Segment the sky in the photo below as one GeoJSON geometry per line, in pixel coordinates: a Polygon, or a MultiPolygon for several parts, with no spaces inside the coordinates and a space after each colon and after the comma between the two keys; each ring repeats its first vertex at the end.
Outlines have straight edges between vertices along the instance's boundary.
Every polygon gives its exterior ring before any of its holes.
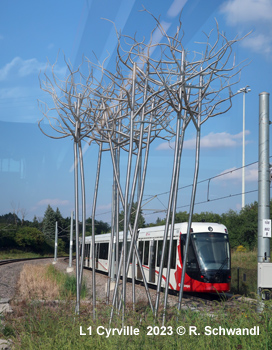
{"type": "MultiPolygon", "coordinates": [[[[106,67],[113,70],[117,42],[115,28],[123,34],[132,36],[136,33],[137,39],[149,38],[155,23],[151,16],[141,10],[146,9],[159,19],[169,35],[174,33],[181,12],[182,27],[184,31],[183,45],[188,52],[193,52],[205,38],[205,34],[216,28],[216,20],[228,39],[239,37],[251,32],[245,39],[234,45],[235,61],[245,63],[238,84],[232,87],[233,92],[247,86],[252,90],[246,94],[246,152],[245,159],[246,167],[245,199],[247,205],[258,199],[258,148],[259,96],[261,92],[271,92],[272,60],[272,4],[270,0],[140,0],[60,0],[36,1],[2,0],[0,18],[0,177],[1,181],[0,204],[0,215],[15,211],[20,216],[24,213],[29,221],[35,217],[42,218],[49,203],[54,210],[58,207],[64,217],[68,217],[74,208],[73,169],[73,144],[72,139],[54,140],[43,135],[38,127],[38,121],[43,117],[37,100],[52,103],[51,97],[39,88],[47,66],[55,62],[55,74],[64,79],[67,73],[64,57],[76,68],[84,57],[102,62],[107,56],[106,67]]],[[[242,172],[242,134],[243,97],[241,93],[234,98],[232,108],[225,114],[209,120],[202,126],[199,179],[196,198],[195,212],[213,212],[221,214],[231,209],[237,211],[241,210],[242,172]]],[[[158,217],[164,218],[168,200],[173,162],[173,142],[169,144],[157,139],[151,146],[143,203],[143,212],[147,223],[155,221],[158,217]]],[[[191,186],[193,179],[195,152],[194,148],[195,130],[189,127],[186,134],[182,158],[177,211],[189,211],[191,186]]],[[[112,167],[109,152],[103,152],[96,218],[111,223],[112,167]]],[[[86,186],[87,217],[91,216],[98,150],[98,146],[84,144],[84,159],[86,186]]],[[[121,178],[124,184],[126,172],[127,155],[124,151],[121,155],[121,178]]],[[[44,122],[45,131],[50,127],[44,122]]]]}

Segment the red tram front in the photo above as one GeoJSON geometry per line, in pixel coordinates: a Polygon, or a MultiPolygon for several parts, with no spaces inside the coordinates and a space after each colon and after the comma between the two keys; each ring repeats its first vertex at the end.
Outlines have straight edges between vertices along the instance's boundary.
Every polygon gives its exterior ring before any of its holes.
{"type": "MultiPolygon", "coordinates": [[[[184,283],[184,291],[195,292],[200,292],[215,293],[228,292],[230,289],[231,276],[230,255],[230,249],[227,229],[225,233],[219,232],[213,232],[213,228],[209,227],[209,232],[191,232],[186,267],[186,271],[184,283]]],[[[186,235],[181,233],[180,236],[180,243],[178,246],[178,258],[177,269],[175,273],[175,279],[177,283],[177,290],[180,290],[180,285],[184,256],[185,253],[186,235]]]]}

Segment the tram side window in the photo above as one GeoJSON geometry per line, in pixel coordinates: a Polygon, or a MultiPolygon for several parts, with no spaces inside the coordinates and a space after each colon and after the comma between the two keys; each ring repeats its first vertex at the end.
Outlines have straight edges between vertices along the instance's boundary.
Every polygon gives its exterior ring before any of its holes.
{"type": "Polygon", "coordinates": [[[176,267],[176,258],[177,244],[177,240],[174,240],[172,246],[171,262],[170,267],[171,269],[175,269],[176,267]]]}
{"type": "Polygon", "coordinates": [[[143,263],[144,265],[148,265],[149,249],[149,243],[150,243],[149,241],[145,241],[144,254],[144,259],[143,263]]]}
{"type": "Polygon", "coordinates": [[[161,240],[159,240],[158,243],[157,258],[157,266],[160,266],[161,259],[162,253],[162,245],[163,241],[161,240]]]}
{"type": "Polygon", "coordinates": [[[158,241],[155,240],[154,243],[154,260],[153,264],[155,264],[156,260],[157,252],[157,245],[158,241]]]}
{"type": "Polygon", "coordinates": [[[141,261],[142,263],[143,254],[143,250],[144,246],[143,242],[144,243],[143,241],[139,241],[139,253],[141,261]]]}
{"type": "MultiPolygon", "coordinates": [[[[162,257],[162,253],[163,241],[161,240],[158,241],[158,246],[157,261],[157,265],[159,268],[161,261],[162,257]]],[[[169,246],[169,240],[167,240],[165,252],[164,266],[162,267],[167,267],[168,256],[169,246]]]]}
{"type": "Polygon", "coordinates": [[[167,268],[168,261],[169,247],[169,240],[167,240],[165,253],[164,264],[164,268],[167,268]]]}
{"type": "MultiPolygon", "coordinates": [[[[176,258],[177,240],[173,241],[171,259],[170,264],[170,268],[173,269],[175,268],[176,262],[176,258]]],[[[159,267],[161,262],[162,256],[162,251],[163,241],[161,240],[158,241],[157,261],[157,266],[159,267]]],[[[167,268],[168,261],[169,247],[170,241],[168,240],[167,239],[165,251],[164,266],[162,267],[167,268]]]]}
{"type": "Polygon", "coordinates": [[[108,250],[109,244],[107,243],[100,243],[99,259],[102,259],[107,260],[108,258],[108,250]]]}

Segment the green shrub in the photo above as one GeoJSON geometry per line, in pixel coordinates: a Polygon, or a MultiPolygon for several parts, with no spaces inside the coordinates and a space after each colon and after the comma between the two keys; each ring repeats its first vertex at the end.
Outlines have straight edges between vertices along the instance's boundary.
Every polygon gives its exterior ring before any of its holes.
{"type": "Polygon", "coordinates": [[[34,227],[21,227],[16,233],[15,237],[15,241],[19,247],[30,249],[34,251],[38,251],[42,250],[43,245],[45,241],[45,237],[41,231],[34,227]]]}

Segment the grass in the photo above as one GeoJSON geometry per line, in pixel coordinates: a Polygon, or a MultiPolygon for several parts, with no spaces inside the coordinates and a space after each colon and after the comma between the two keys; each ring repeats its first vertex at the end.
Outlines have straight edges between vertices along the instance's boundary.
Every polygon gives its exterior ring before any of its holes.
{"type": "Polygon", "coordinates": [[[248,269],[255,269],[257,272],[257,250],[253,250],[253,251],[240,252],[234,251],[232,252],[231,257],[231,261],[232,267],[236,268],[238,267],[248,269]]]}
{"type": "Polygon", "coordinates": [[[256,313],[255,306],[246,302],[236,303],[235,312],[221,304],[217,306],[213,317],[204,312],[195,312],[188,310],[180,312],[178,322],[174,309],[168,312],[165,335],[155,334],[164,332],[160,321],[155,322],[148,307],[143,311],[137,313],[130,310],[126,312],[125,325],[140,329],[138,335],[118,335],[116,331],[114,335],[107,336],[105,329],[114,328],[122,329],[122,323],[119,316],[115,317],[110,328],[108,323],[110,310],[109,306],[101,305],[97,311],[97,319],[96,324],[91,318],[91,311],[90,306],[82,305],[80,316],[75,317],[73,305],[69,303],[47,306],[38,304],[20,303],[13,305],[14,313],[6,318],[6,333],[12,339],[15,349],[35,349],[39,350],[58,349],[69,350],[75,349],[79,350],[88,349],[158,349],[214,349],[218,348],[227,349],[272,349],[272,334],[271,303],[267,302],[265,310],[260,314],[256,313]],[[220,327],[230,329],[253,329],[259,326],[259,335],[209,335],[210,331],[218,332],[220,327]],[[187,330],[183,336],[177,334],[176,329],[181,326],[187,330]],[[151,326],[156,331],[148,335],[151,326]],[[98,331],[105,334],[98,334],[98,331]]]}
{"type": "MultiPolygon", "coordinates": [[[[64,298],[74,296],[76,296],[76,277],[73,275],[69,275],[61,272],[56,269],[53,265],[49,265],[47,269],[47,276],[48,276],[54,280],[60,287],[61,288],[60,293],[61,297],[64,298]]],[[[83,281],[82,287],[81,290],[81,298],[85,298],[87,293],[87,287],[85,282],[83,281]]]]}
{"type": "MultiPolygon", "coordinates": [[[[8,251],[0,251],[0,260],[11,259],[21,259],[26,258],[24,259],[33,258],[52,257],[54,257],[54,254],[52,253],[41,254],[32,252],[27,252],[20,250],[16,249],[12,249],[8,251]]],[[[62,256],[60,257],[67,256],[67,257],[70,255],[65,252],[60,251],[59,253],[58,251],[58,256],[62,256]]]]}
{"type": "Polygon", "coordinates": [[[232,279],[231,288],[231,292],[248,296],[255,298],[257,290],[257,250],[252,251],[242,252],[233,251],[231,257],[231,271],[232,279]]]}
{"type": "Polygon", "coordinates": [[[7,251],[0,251],[0,260],[11,259],[16,259],[29,258],[33,258],[44,257],[40,254],[31,252],[24,252],[20,250],[14,249],[7,251]]]}
{"type": "Polygon", "coordinates": [[[50,266],[51,265],[35,265],[25,264],[20,274],[18,285],[18,298],[28,301],[32,301],[34,299],[52,300],[56,299],[60,297],[60,287],[54,279],[49,276],[47,272],[50,266]]]}
{"type": "Polygon", "coordinates": [[[231,257],[231,265],[232,269],[231,274],[232,275],[231,292],[251,297],[256,298],[257,286],[257,249],[251,251],[241,252],[233,251],[231,257]]]}
{"type": "MultiPolygon", "coordinates": [[[[76,296],[76,277],[61,272],[57,270],[54,266],[50,264],[46,265],[31,265],[25,264],[20,274],[18,285],[18,294],[19,298],[25,300],[30,301],[34,299],[51,300],[73,298],[76,296]]],[[[87,291],[86,283],[83,281],[81,292],[81,298],[85,298],[87,291]]]]}

